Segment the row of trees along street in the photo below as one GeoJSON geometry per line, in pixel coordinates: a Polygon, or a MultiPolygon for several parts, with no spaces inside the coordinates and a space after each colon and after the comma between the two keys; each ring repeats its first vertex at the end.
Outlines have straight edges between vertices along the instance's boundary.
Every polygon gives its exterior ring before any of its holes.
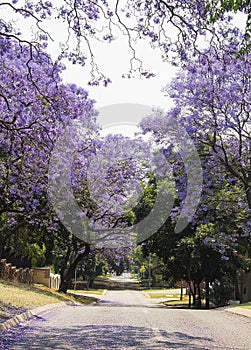
{"type": "MultiPolygon", "coordinates": [[[[76,267],[91,255],[117,264],[131,256],[136,242],[129,239],[126,248],[107,244],[107,237],[101,235],[98,248],[68,231],[59,219],[48,196],[48,172],[51,155],[58,139],[72,122],[77,120],[81,130],[85,130],[85,137],[74,157],[71,179],[72,191],[85,217],[91,220],[94,228],[122,229],[140,221],[150,213],[156,198],[156,179],[148,163],[152,139],[171,167],[175,180],[175,203],[170,215],[158,231],[146,239],[137,240],[145,254],[153,253],[162,261],[164,277],[168,279],[183,280],[192,286],[194,302],[201,306],[201,281],[206,283],[206,306],[209,306],[209,285],[215,289],[229,281],[236,285],[240,271],[248,272],[250,268],[251,194],[250,73],[250,1],[215,1],[167,2],[158,0],[117,2],[105,1],[61,1],[54,7],[50,1],[12,1],[0,2],[4,15],[0,20],[0,87],[0,259],[9,248],[18,255],[32,257],[32,265],[48,265],[61,275],[60,291],[66,292],[71,283],[76,267]],[[169,111],[155,110],[140,123],[142,134],[149,134],[148,142],[116,135],[101,137],[96,118],[95,104],[87,92],[87,85],[106,85],[112,82],[96,63],[93,42],[101,39],[107,46],[116,36],[116,29],[127,36],[132,57],[128,77],[135,75],[149,79],[155,75],[144,67],[144,61],[134,46],[135,40],[145,40],[153,47],[159,47],[163,58],[178,67],[178,74],[164,92],[173,99],[173,106],[169,111]],[[187,193],[187,170],[180,154],[167,131],[174,121],[183,127],[197,148],[203,173],[203,188],[197,211],[187,227],[179,233],[175,233],[175,225],[187,193]],[[67,58],[73,63],[85,66],[88,60],[91,64],[91,77],[84,87],[64,83],[62,76],[67,58]],[[48,48],[52,33],[47,30],[48,19],[61,21],[68,32],[68,40],[61,45],[61,51],[57,59],[51,58],[48,48]],[[236,27],[232,16],[243,13],[247,25],[243,30],[236,27]],[[32,24],[32,29],[27,35],[23,23],[32,24]],[[108,32],[104,35],[99,29],[101,25],[108,32]],[[97,168],[97,164],[105,164],[105,170],[97,168]],[[167,37],[171,27],[175,35],[167,37]]],[[[52,180],[56,183],[61,175],[61,168],[55,168],[52,180]]],[[[165,187],[172,192],[171,184],[166,180],[165,187]]]]}

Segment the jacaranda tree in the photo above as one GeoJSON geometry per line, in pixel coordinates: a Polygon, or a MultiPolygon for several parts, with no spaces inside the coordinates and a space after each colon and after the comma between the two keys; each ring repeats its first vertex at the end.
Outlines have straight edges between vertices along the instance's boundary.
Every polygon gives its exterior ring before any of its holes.
{"type": "MultiPolygon", "coordinates": [[[[225,202],[224,206],[225,214],[235,201],[235,209],[239,208],[235,215],[238,220],[238,226],[243,235],[248,235],[250,224],[249,212],[251,203],[250,197],[250,143],[250,54],[246,53],[239,57],[235,56],[243,36],[236,29],[229,32],[229,36],[235,35],[235,42],[226,40],[220,47],[214,46],[185,63],[183,68],[167,89],[167,91],[174,100],[176,106],[165,115],[147,118],[141,123],[145,132],[152,130],[162,145],[167,143],[170,137],[170,126],[174,121],[184,128],[195,144],[200,155],[202,167],[204,172],[204,189],[205,201],[202,200],[194,220],[198,223],[200,214],[203,221],[207,215],[207,220],[213,220],[212,213],[210,207],[216,208],[220,201],[225,202]]],[[[185,168],[182,173],[180,184],[185,184],[186,178],[185,168]]],[[[179,185],[180,195],[182,200],[182,191],[186,195],[186,187],[179,185]]]]}
{"type": "Polygon", "coordinates": [[[0,152],[1,158],[1,178],[0,182],[1,192],[1,226],[0,230],[1,240],[1,254],[7,243],[11,243],[11,237],[15,234],[24,232],[25,225],[29,230],[32,242],[42,240],[47,235],[49,236],[58,231],[58,223],[48,202],[47,194],[48,180],[48,166],[51,152],[58,135],[60,135],[69,122],[77,118],[81,119],[84,126],[88,127],[90,134],[85,140],[86,144],[90,143],[91,133],[95,132],[97,128],[95,124],[95,112],[93,106],[93,101],[89,99],[86,91],[73,85],[64,85],[59,77],[63,67],[57,63],[52,64],[50,57],[46,54],[34,55],[29,68],[32,75],[32,79],[27,78],[27,60],[30,54],[29,47],[23,46],[21,55],[19,45],[15,40],[1,37],[1,86],[2,96],[0,100],[1,118],[0,122],[1,146],[0,152]]]}
{"type": "MultiPolygon", "coordinates": [[[[159,252],[162,258],[165,254],[163,246],[167,248],[166,257],[173,257],[169,263],[171,268],[173,260],[181,264],[181,259],[188,246],[188,256],[191,247],[196,258],[195,265],[190,267],[196,274],[200,267],[200,280],[215,278],[217,276],[206,277],[205,263],[200,252],[205,248],[214,255],[220,256],[225,265],[219,260],[220,267],[224,273],[228,273],[235,279],[238,268],[245,269],[250,249],[250,105],[250,55],[247,51],[241,57],[235,54],[240,48],[243,37],[237,29],[231,29],[225,39],[219,46],[215,45],[184,62],[183,67],[173,81],[165,90],[174,100],[175,107],[168,112],[153,115],[142,121],[141,125],[145,133],[151,131],[171,165],[176,178],[176,184],[178,200],[177,205],[171,213],[171,220],[175,221],[181,209],[182,201],[187,195],[187,177],[186,168],[178,154],[176,145],[172,143],[171,126],[176,123],[180,126],[180,130],[186,130],[188,136],[196,146],[199,154],[204,180],[200,203],[195,214],[191,220],[189,232],[183,232],[184,236],[181,240],[178,236],[175,243],[170,247],[173,235],[172,227],[167,228],[165,234],[158,233],[161,244],[151,242],[152,251],[159,252]],[[177,257],[177,251],[182,253],[177,257]],[[236,270],[237,262],[241,260],[236,270]],[[196,244],[196,236],[199,240],[196,244]]],[[[188,279],[188,266],[184,260],[183,265],[188,279]]]]}
{"type": "MultiPolygon", "coordinates": [[[[139,182],[146,172],[142,166],[146,158],[147,147],[144,143],[119,136],[101,138],[98,134],[98,129],[95,123],[96,113],[93,106],[93,101],[88,98],[88,94],[85,90],[74,85],[66,85],[61,81],[60,74],[63,68],[59,63],[53,63],[46,53],[35,53],[29,67],[32,76],[27,76],[26,72],[30,51],[29,46],[23,46],[21,56],[19,52],[19,43],[9,38],[1,38],[1,45],[1,73],[3,97],[0,101],[1,115],[1,208],[1,253],[7,247],[15,249],[17,244],[20,253],[27,250],[27,245],[37,243],[46,247],[52,262],[56,255],[60,257],[60,271],[62,279],[60,290],[66,291],[78,262],[90,252],[90,243],[98,243],[112,249],[114,238],[112,230],[120,229],[120,236],[116,236],[118,246],[120,237],[127,248],[131,246],[131,237],[122,231],[126,223],[126,213],[128,202],[130,210],[140,189],[139,182]],[[66,230],[52,204],[52,197],[47,197],[50,186],[60,178],[63,163],[72,166],[70,185],[83,216],[90,220],[90,237],[94,231],[97,237],[90,241],[86,236],[76,237],[73,233],[66,230]],[[65,155],[74,142],[74,137],[65,140],[64,149],[56,167],[51,166],[52,155],[59,139],[75,120],[83,137],[74,155],[73,164],[65,155]],[[28,236],[30,240],[20,239],[28,236]],[[19,239],[15,240],[18,234],[19,239]]],[[[66,209],[69,202],[67,194],[64,198],[66,209]]],[[[70,224],[74,226],[73,220],[70,224]]]]}

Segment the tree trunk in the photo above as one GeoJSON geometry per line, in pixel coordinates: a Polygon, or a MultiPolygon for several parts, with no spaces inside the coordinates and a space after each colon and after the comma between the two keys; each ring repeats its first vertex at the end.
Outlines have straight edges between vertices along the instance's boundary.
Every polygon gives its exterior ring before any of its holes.
{"type": "Polygon", "coordinates": [[[197,283],[193,282],[193,294],[192,292],[193,300],[193,304],[195,307],[196,303],[196,295],[197,289],[196,288],[196,284],[197,283]]]}
{"type": "Polygon", "coordinates": [[[209,294],[209,282],[206,280],[205,284],[206,282],[206,301],[205,308],[208,309],[209,309],[210,306],[209,301],[210,303],[209,294]]]}
{"type": "Polygon", "coordinates": [[[181,281],[181,287],[180,298],[181,302],[183,299],[183,281],[181,281]]]}
{"type": "Polygon", "coordinates": [[[193,302],[194,300],[194,294],[192,286],[192,282],[190,281],[188,282],[189,290],[189,308],[191,308],[192,300],[191,302],[191,297],[193,297],[193,302]]]}
{"type": "Polygon", "coordinates": [[[59,288],[59,290],[57,291],[61,292],[66,293],[69,288],[69,287],[74,276],[75,270],[78,264],[83,258],[89,254],[90,250],[90,245],[86,245],[85,250],[84,252],[79,254],[74,258],[72,258],[72,261],[65,261],[68,260],[66,259],[71,260],[70,255],[71,257],[71,254],[67,254],[62,265],[61,271],[60,272],[61,280],[59,288]],[[68,266],[67,268],[67,264],[68,262],[68,266]]]}
{"type": "Polygon", "coordinates": [[[61,275],[61,279],[60,286],[58,291],[61,292],[66,293],[68,288],[69,288],[71,283],[72,279],[74,276],[75,269],[77,264],[75,264],[75,262],[71,264],[69,268],[64,270],[64,271],[61,275]]]}
{"type": "Polygon", "coordinates": [[[61,292],[66,294],[69,287],[69,283],[68,280],[64,279],[62,281],[62,277],[61,275],[61,280],[58,292],[61,292]]]}
{"type": "Polygon", "coordinates": [[[0,243],[0,260],[2,258],[4,250],[5,242],[5,240],[1,238],[0,243]]]}
{"type": "Polygon", "coordinates": [[[198,307],[201,309],[202,304],[201,299],[201,292],[200,283],[201,282],[197,283],[197,289],[198,293],[197,302],[198,307]]]}
{"type": "Polygon", "coordinates": [[[249,182],[246,184],[245,185],[246,196],[247,200],[249,209],[251,209],[251,192],[249,184],[249,182]]]}
{"type": "Polygon", "coordinates": [[[92,288],[94,280],[94,278],[88,276],[87,283],[87,289],[88,291],[91,287],[92,288]]]}
{"type": "Polygon", "coordinates": [[[191,308],[191,292],[189,288],[189,308],[191,308]]]}
{"type": "Polygon", "coordinates": [[[241,303],[241,297],[240,293],[238,279],[237,282],[236,280],[234,284],[235,288],[235,300],[240,300],[241,303]]]}

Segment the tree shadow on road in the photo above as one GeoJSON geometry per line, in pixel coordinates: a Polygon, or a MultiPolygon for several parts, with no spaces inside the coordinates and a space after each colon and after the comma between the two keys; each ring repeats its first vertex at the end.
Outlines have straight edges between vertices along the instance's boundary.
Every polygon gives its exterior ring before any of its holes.
{"type": "MultiPolygon", "coordinates": [[[[117,290],[141,290],[142,288],[141,284],[139,282],[131,281],[129,282],[117,281],[106,278],[99,277],[95,279],[93,286],[94,289],[98,289],[117,290]]],[[[85,284],[79,281],[78,284],[79,288],[85,288],[85,284]]]]}
{"type": "Polygon", "coordinates": [[[104,300],[100,300],[93,306],[98,307],[113,307],[118,308],[116,307],[121,307],[132,308],[130,307],[137,308],[158,308],[165,309],[166,307],[166,306],[160,303],[153,303],[151,304],[150,302],[146,304],[136,304],[128,302],[118,301],[104,300]]]}
{"type": "Polygon", "coordinates": [[[1,335],[0,348],[6,350],[47,350],[56,349],[60,350],[73,349],[83,349],[87,350],[96,349],[100,350],[105,349],[118,349],[122,350],[137,349],[145,350],[166,349],[187,349],[191,350],[212,349],[223,349],[219,347],[209,338],[200,336],[195,337],[183,332],[168,332],[160,330],[156,330],[151,328],[127,326],[101,325],[88,325],[83,327],[59,328],[51,328],[47,330],[25,326],[14,327],[10,333],[4,331],[1,335]],[[202,347],[205,343],[208,347],[202,347]]]}

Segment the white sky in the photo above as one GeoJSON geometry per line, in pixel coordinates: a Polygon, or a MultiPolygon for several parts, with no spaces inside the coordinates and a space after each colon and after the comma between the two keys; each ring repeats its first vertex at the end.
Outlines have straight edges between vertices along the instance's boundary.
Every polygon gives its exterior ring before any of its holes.
{"type": "Polygon", "coordinates": [[[141,45],[139,49],[139,54],[143,59],[144,67],[157,75],[149,79],[136,77],[130,79],[126,78],[122,78],[122,74],[129,72],[130,51],[127,43],[123,37],[109,44],[100,43],[95,49],[96,58],[99,66],[103,73],[111,79],[112,83],[105,87],[101,83],[100,86],[88,86],[87,83],[90,78],[90,70],[91,68],[89,64],[84,67],[69,64],[63,74],[64,82],[72,82],[85,88],[89,91],[89,96],[96,101],[96,108],[101,112],[98,120],[105,129],[103,133],[122,133],[123,135],[133,137],[134,133],[138,131],[136,125],[142,118],[150,113],[153,107],[160,107],[168,111],[171,105],[171,100],[161,91],[163,87],[167,85],[175,75],[176,69],[169,63],[162,61],[160,49],[151,49],[147,42],[141,45]],[[115,105],[123,104],[123,111],[114,115],[115,105]],[[114,124],[111,126],[107,124],[107,113],[108,113],[110,105],[110,120],[108,124],[114,124]],[[104,117],[102,107],[105,107],[106,114],[104,117]],[[126,114],[127,109],[129,114],[127,118],[126,114]],[[128,107],[124,104],[129,103],[128,107]],[[103,119],[106,120],[105,125],[103,119]]]}
{"type": "MultiPolygon", "coordinates": [[[[85,67],[74,65],[65,60],[66,68],[62,75],[64,82],[69,83],[74,83],[86,89],[89,93],[89,98],[96,100],[95,107],[101,112],[98,121],[105,129],[104,133],[122,133],[123,135],[133,137],[138,130],[136,126],[140,120],[150,112],[153,107],[160,107],[165,110],[169,109],[171,105],[171,100],[161,91],[171,80],[175,75],[176,70],[170,63],[162,61],[160,49],[152,49],[146,41],[139,44],[137,48],[138,54],[142,59],[144,68],[154,73],[156,77],[148,79],[138,77],[130,79],[121,77],[123,73],[128,73],[130,69],[130,63],[131,53],[128,46],[127,38],[118,33],[118,39],[113,41],[109,44],[105,43],[92,41],[91,43],[94,49],[95,59],[101,72],[113,81],[105,88],[101,82],[100,86],[89,86],[90,74],[91,66],[88,60],[85,67]],[[122,103],[125,110],[121,113],[114,114],[114,105],[122,103]],[[107,123],[107,106],[111,106],[111,121],[107,123]],[[126,108],[125,103],[130,104],[128,108],[129,118],[126,115],[126,108]],[[106,114],[103,118],[103,113],[101,107],[106,107],[106,114]],[[137,104],[146,106],[142,108],[138,108],[137,104]],[[103,119],[106,119],[105,126],[103,119]],[[112,127],[106,124],[113,124],[112,127]],[[135,114],[135,118],[131,116],[135,114]]],[[[52,57],[56,59],[59,53],[59,41],[64,42],[67,38],[67,29],[59,22],[55,20],[47,22],[47,29],[52,35],[54,42],[49,42],[48,50],[52,57]]]]}
{"type": "MultiPolygon", "coordinates": [[[[143,78],[127,79],[121,77],[123,73],[128,73],[130,68],[129,63],[132,53],[129,48],[128,43],[128,37],[122,34],[114,25],[112,31],[116,39],[109,43],[99,42],[94,39],[89,39],[98,66],[102,72],[113,81],[106,87],[101,86],[97,87],[88,86],[87,84],[90,79],[90,72],[91,68],[88,57],[86,67],[81,67],[78,65],[67,64],[67,70],[63,73],[63,77],[66,82],[76,83],[89,91],[90,97],[96,100],[96,107],[100,107],[120,103],[136,103],[154,106],[168,107],[170,101],[161,91],[162,87],[168,83],[175,70],[170,63],[163,62],[161,58],[161,53],[159,49],[151,49],[148,42],[141,40],[137,46],[137,50],[136,54],[141,58],[144,64],[144,68],[156,74],[156,78],[147,79],[143,78]]],[[[51,19],[53,20],[44,21],[42,27],[49,32],[54,40],[54,44],[49,40],[48,50],[55,59],[59,53],[59,42],[66,42],[68,36],[67,25],[64,25],[60,19],[51,19]]],[[[107,22],[103,23],[97,22],[97,31],[101,31],[101,37],[108,33],[107,22]]],[[[29,20],[25,19],[22,26],[22,32],[26,31],[26,35],[30,33],[29,20]]],[[[71,44],[77,44],[73,37],[71,44]]],[[[58,0],[58,5],[60,5],[61,0],[58,0]]],[[[170,31],[169,36],[173,34],[170,31]]],[[[173,31],[173,26],[170,30],[173,31]]]]}
{"type": "Polygon", "coordinates": [[[175,73],[175,69],[169,63],[161,61],[161,54],[159,50],[149,48],[146,42],[141,49],[140,55],[143,56],[144,64],[150,70],[156,74],[156,77],[148,79],[138,77],[130,79],[120,77],[129,70],[129,48],[119,41],[104,45],[100,44],[96,51],[97,55],[97,60],[100,61],[100,67],[106,75],[110,77],[113,82],[106,87],[100,86],[87,86],[87,82],[89,78],[89,74],[90,66],[82,67],[75,65],[69,66],[63,75],[66,82],[73,82],[86,88],[90,93],[90,97],[94,98],[97,102],[98,107],[116,103],[136,103],[154,106],[168,107],[169,100],[161,91],[162,87],[167,84],[175,73]]]}
{"type": "Polygon", "coordinates": [[[96,49],[98,62],[100,59],[100,66],[104,72],[113,81],[106,88],[102,84],[99,86],[86,86],[89,79],[89,74],[90,66],[82,67],[75,65],[69,66],[63,74],[65,81],[69,82],[73,82],[85,88],[89,91],[90,97],[96,100],[96,108],[100,109],[100,116],[98,119],[105,128],[105,133],[121,133],[127,136],[133,136],[138,130],[133,124],[137,124],[145,116],[151,113],[152,107],[161,107],[166,110],[170,107],[171,101],[161,90],[166,84],[170,82],[172,75],[174,78],[175,70],[169,63],[161,61],[161,55],[159,50],[153,50],[145,43],[140,53],[144,58],[144,63],[147,68],[155,73],[156,77],[148,79],[138,77],[130,79],[121,77],[123,73],[129,71],[129,66],[130,54],[128,46],[119,40],[108,45],[101,45],[96,49]],[[114,105],[122,104],[119,112],[114,105]],[[105,107],[105,115],[102,107],[105,107]],[[113,124],[111,127],[106,124],[113,124]],[[116,115],[113,111],[117,111],[116,115]],[[110,112],[110,119],[108,116],[110,112]]]}

